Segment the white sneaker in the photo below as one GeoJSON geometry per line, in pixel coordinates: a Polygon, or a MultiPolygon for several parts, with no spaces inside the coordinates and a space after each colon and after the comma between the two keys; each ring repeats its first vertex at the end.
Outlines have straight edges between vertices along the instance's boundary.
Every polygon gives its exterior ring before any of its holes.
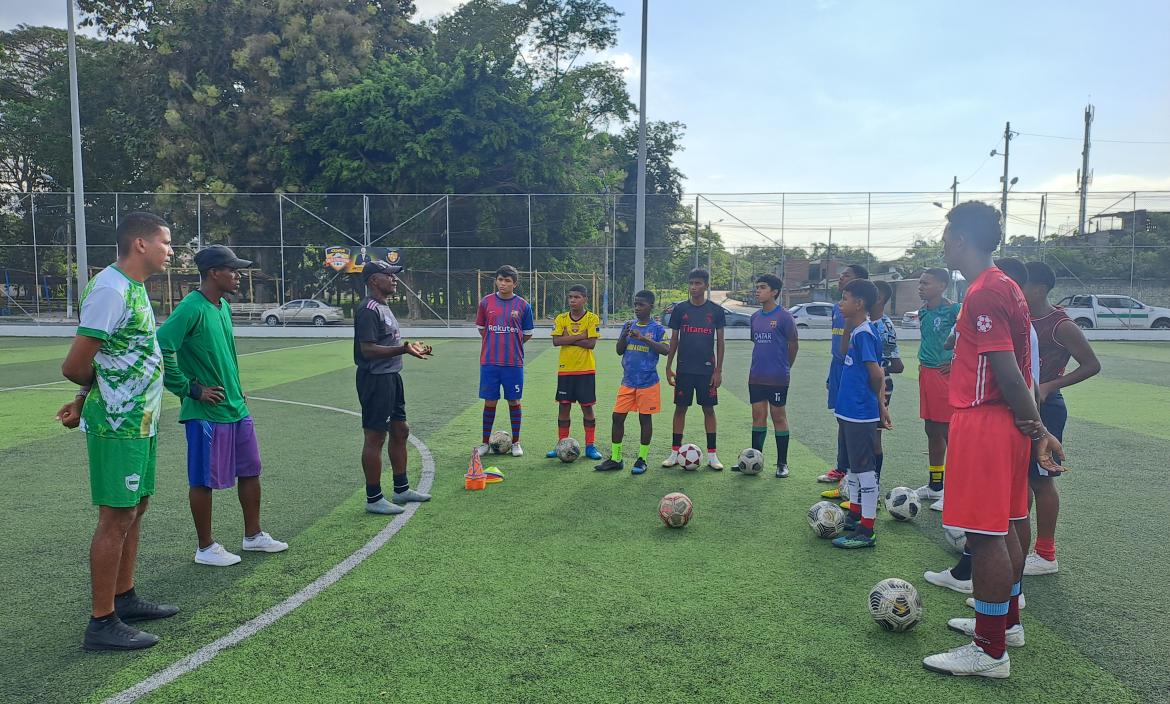
{"type": "MultiPolygon", "coordinates": [[[[953,618],[948,620],[947,624],[950,629],[971,637],[975,635],[976,622],[976,618],[953,618]]],[[[1025,645],[1025,636],[1022,624],[1018,624],[1011,627],[1006,630],[1006,645],[1010,647],[1020,647],[1025,645]]]]}
{"type": "Polygon", "coordinates": [[[679,456],[677,450],[672,450],[666,459],[662,462],[661,467],[673,467],[679,465],[679,456]]]}
{"type": "Polygon", "coordinates": [[[477,454],[481,457],[485,456],[490,453],[491,449],[490,444],[484,443],[477,447],[476,450],[477,454]]]}
{"type": "Polygon", "coordinates": [[[241,557],[226,550],[223,546],[218,543],[214,543],[206,549],[197,549],[194,560],[197,564],[222,567],[236,564],[241,561],[241,557]]]}
{"type": "Polygon", "coordinates": [[[943,491],[930,488],[929,483],[915,490],[921,502],[942,500],[943,496],[943,491]]]}
{"type": "Polygon", "coordinates": [[[521,457],[524,453],[522,448],[519,442],[514,442],[511,448],[511,452],[512,456],[517,457],[521,457]]]}
{"type": "Polygon", "coordinates": [[[288,549],[288,544],[273,538],[265,532],[262,531],[253,537],[244,537],[242,544],[242,549],[246,551],[255,551],[273,553],[281,552],[288,549]]]}
{"type": "Polygon", "coordinates": [[[1010,674],[1010,659],[1006,652],[1000,659],[993,659],[972,642],[946,652],[926,657],[923,661],[924,667],[931,671],[960,676],[977,676],[1002,679],[1008,678],[1010,674]]]}
{"type": "Polygon", "coordinates": [[[1024,576],[1033,576],[1054,574],[1057,573],[1059,568],[1057,560],[1048,560],[1033,552],[1027,555],[1023,572],[1024,576]]]}
{"type": "Polygon", "coordinates": [[[406,509],[388,501],[384,496],[376,502],[372,503],[367,501],[365,505],[365,510],[370,513],[385,515],[394,515],[404,513],[406,509]]]}
{"type": "Polygon", "coordinates": [[[938,571],[939,572],[929,571],[924,572],[924,579],[929,583],[961,593],[969,594],[973,592],[972,579],[960,580],[955,578],[949,569],[938,571]]]}
{"type": "MultiPolygon", "coordinates": [[[[1022,611],[1026,606],[1025,595],[1021,593],[1019,601],[1019,607],[1022,611]]],[[[966,605],[970,608],[975,608],[975,600],[972,596],[966,599],[966,605]]]]}
{"type": "Polygon", "coordinates": [[[928,507],[932,510],[941,512],[944,508],[944,500],[941,498],[932,504],[928,507]]]}
{"type": "Polygon", "coordinates": [[[432,496],[408,488],[405,492],[394,492],[390,500],[395,504],[401,505],[410,502],[426,502],[430,500],[432,496]]]}
{"type": "Polygon", "coordinates": [[[721,471],[724,469],[724,465],[720,461],[714,452],[709,452],[707,458],[707,463],[709,468],[716,471],[721,471]]]}

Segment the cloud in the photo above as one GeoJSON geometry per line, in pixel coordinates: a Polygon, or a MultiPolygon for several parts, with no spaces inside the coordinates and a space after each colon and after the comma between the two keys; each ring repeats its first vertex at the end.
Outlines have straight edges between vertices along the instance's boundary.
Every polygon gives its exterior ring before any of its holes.
{"type": "Polygon", "coordinates": [[[465,0],[415,0],[416,12],[414,19],[419,21],[436,19],[442,15],[449,13],[464,4],[465,0]]]}

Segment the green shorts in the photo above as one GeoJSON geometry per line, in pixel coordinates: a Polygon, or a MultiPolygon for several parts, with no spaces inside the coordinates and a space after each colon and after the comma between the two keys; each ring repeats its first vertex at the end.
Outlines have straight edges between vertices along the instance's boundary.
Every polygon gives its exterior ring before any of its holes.
{"type": "Polygon", "coordinates": [[[152,495],[155,491],[157,437],[141,438],[108,438],[87,434],[87,443],[92,501],[94,505],[118,508],[131,508],[137,506],[143,498],[152,495]]]}

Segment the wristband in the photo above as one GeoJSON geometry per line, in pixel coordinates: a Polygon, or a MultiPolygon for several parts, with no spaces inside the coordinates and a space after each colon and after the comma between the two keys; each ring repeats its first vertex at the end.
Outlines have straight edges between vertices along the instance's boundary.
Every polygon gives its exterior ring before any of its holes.
{"type": "Polygon", "coordinates": [[[203,387],[195,382],[191,382],[188,393],[188,397],[196,400],[200,400],[202,393],[203,387]]]}
{"type": "Polygon", "coordinates": [[[75,399],[82,399],[86,398],[90,390],[90,387],[80,387],[79,388],[75,396],[75,399]]]}
{"type": "Polygon", "coordinates": [[[1041,428],[1037,433],[1030,436],[1033,441],[1038,441],[1044,438],[1049,432],[1045,428],[1041,428]]]}

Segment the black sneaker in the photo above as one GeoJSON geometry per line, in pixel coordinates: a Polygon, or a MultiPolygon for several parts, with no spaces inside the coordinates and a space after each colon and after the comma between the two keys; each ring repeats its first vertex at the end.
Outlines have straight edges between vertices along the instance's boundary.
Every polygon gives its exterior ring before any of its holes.
{"type": "Polygon", "coordinates": [[[775,478],[787,478],[789,474],[788,464],[778,464],[775,474],[775,478]]]}
{"type": "Polygon", "coordinates": [[[178,613],[179,607],[171,605],[154,603],[135,594],[134,596],[115,597],[115,606],[117,617],[124,621],[137,620],[148,620],[168,618],[178,613]]]}
{"type": "Polygon", "coordinates": [[[85,650],[93,651],[116,650],[137,650],[150,647],[158,643],[160,637],[140,630],[123,622],[116,615],[101,621],[91,619],[84,635],[83,646],[85,650]]]}
{"type": "Polygon", "coordinates": [[[624,462],[619,460],[619,461],[609,458],[594,467],[595,471],[615,471],[624,469],[624,462]]]}
{"type": "Polygon", "coordinates": [[[737,462],[736,464],[732,466],[730,471],[735,472],[742,472],[743,466],[742,464],[737,462]]]}
{"type": "Polygon", "coordinates": [[[860,518],[855,516],[850,512],[847,511],[843,526],[842,533],[852,533],[859,529],[860,525],[860,518]]]}

